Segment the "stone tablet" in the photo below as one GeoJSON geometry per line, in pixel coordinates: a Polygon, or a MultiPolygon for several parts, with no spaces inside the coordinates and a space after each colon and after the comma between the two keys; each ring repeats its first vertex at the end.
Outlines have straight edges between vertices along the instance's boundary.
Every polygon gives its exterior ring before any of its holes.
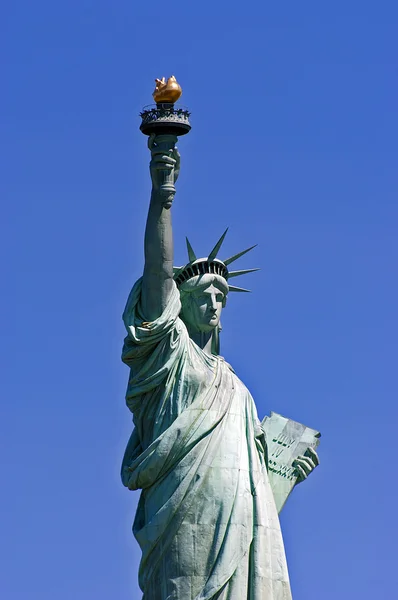
{"type": "Polygon", "coordinates": [[[265,417],[261,424],[263,430],[266,438],[268,451],[268,473],[278,512],[279,513],[282,509],[287,499],[297,482],[298,478],[296,470],[293,463],[298,456],[304,455],[309,447],[316,449],[319,444],[321,433],[300,423],[284,417],[278,413],[272,412],[269,417],[265,417]]]}

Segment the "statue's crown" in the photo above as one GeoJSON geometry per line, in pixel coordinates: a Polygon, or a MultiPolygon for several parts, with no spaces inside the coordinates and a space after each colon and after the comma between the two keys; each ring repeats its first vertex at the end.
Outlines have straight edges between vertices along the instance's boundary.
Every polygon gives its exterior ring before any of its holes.
{"type": "Polygon", "coordinates": [[[260,270],[256,268],[236,271],[229,271],[227,266],[254,248],[255,245],[242,251],[223,261],[217,258],[217,256],[228,230],[228,228],[223,234],[209,254],[207,258],[201,258],[197,259],[196,255],[188,239],[186,239],[189,261],[184,267],[174,267],[174,280],[179,288],[185,282],[194,277],[206,274],[215,274],[224,278],[227,283],[229,291],[242,292],[250,292],[247,289],[229,285],[228,280],[231,278],[260,270]]]}

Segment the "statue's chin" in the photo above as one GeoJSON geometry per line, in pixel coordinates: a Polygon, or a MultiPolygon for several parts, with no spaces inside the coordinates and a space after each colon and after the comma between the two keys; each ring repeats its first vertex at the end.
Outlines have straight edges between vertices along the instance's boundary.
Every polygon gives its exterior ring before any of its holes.
{"type": "Polygon", "coordinates": [[[189,322],[180,316],[185,324],[190,334],[210,333],[216,329],[219,324],[219,320],[214,320],[214,322],[199,323],[195,323],[189,322]]]}

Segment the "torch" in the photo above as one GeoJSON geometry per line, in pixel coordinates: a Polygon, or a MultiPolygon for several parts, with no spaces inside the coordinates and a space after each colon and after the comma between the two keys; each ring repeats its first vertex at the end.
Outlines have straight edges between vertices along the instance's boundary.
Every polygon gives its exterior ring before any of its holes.
{"type": "MultiPolygon", "coordinates": [[[[150,136],[148,144],[153,155],[166,155],[172,159],[178,136],[187,134],[191,128],[189,121],[190,112],[183,108],[175,108],[174,104],[181,96],[182,90],[175,77],[171,76],[168,80],[164,78],[156,80],[156,88],[152,95],[157,105],[146,106],[140,114],[142,121],[139,129],[146,135],[150,136]]],[[[176,191],[174,184],[174,169],[165,168],[162,172],[162,181],[159,190],[164,199],[163,203],[168,209],[171,205],[176,191]]]]}

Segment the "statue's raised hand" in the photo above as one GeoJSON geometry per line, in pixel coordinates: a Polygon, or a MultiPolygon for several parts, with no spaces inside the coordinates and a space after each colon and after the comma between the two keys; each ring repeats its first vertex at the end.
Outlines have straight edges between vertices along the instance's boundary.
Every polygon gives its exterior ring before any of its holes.
{"type": "Polygon", "coordinates": [[[178,178],[180,167],[180,155],[175,145],[177,141],[177,137],[172,135],[158,135],[152,134],[148,140],[148,147],[151,152],[150,170],[153,188],[163,196],[163,203],[166,208],[170,208],[175,193],[175,189],[174,185],[178,178]]]}

